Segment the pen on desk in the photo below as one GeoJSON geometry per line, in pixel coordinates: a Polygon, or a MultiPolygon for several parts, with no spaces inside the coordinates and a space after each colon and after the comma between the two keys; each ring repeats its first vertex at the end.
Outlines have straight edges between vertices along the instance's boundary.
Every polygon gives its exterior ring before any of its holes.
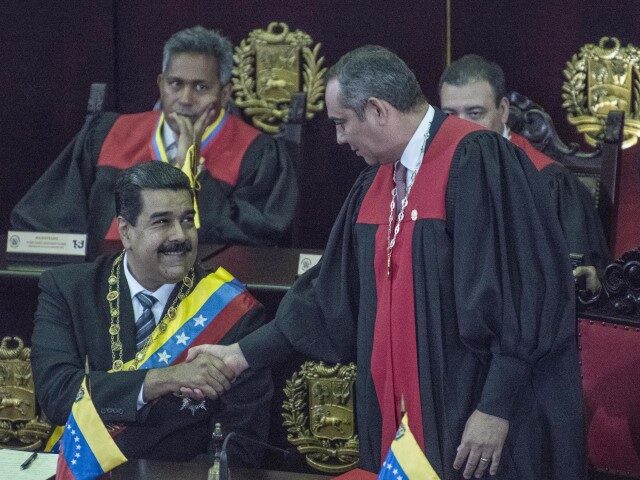
{"type": "Polygon", "coordinates": [[[23,470],[28,468],[33,462],[36,458],[37,456],[37,452],[33,452],[20,466],[20,469],[23,470]]]}

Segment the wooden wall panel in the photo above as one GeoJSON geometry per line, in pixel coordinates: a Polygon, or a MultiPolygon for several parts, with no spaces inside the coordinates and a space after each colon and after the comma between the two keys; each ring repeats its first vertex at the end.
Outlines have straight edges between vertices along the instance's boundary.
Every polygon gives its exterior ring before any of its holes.
{"type": "MultiPolygon", "coordinates": [[[[0,124],[0,175],[4,191],[0,203],[0,228],[7,229],[10,209],[82,125],[89,85],[96,80],[110,83],[110,105],[121,112],[148,110],[158,97],[155,85],[164,40],[176,30],[196,24],[219,28],[236,44],[254,28],[265,28],[269,21],[280,20],[308,32],[319,43],[328,66],[351,48],[369,43],[381,44],[397,52],[415,71],[429,99],[437,105],[436,84],[445,63],[445,0],[411,0],[358,2],[315,0],[266,2],[254,0],[214,1],[137,1],[74,2],[67,0],[50,4],[41,1],[15,2],[4,6],[0,22],[0,77],[6,93],[0,124]]],[[[617,35],[623,43],[640,44],[637,21],[640,16],[640,2],[563,0],[536,3],[525,1],[503,2],[480,0],[452,0],[453,58],[473,51],[503,64],[511,87],[528,94],[547,108],[564,138],[579,140],[564,118],[560,97],[563,63],[585,43],[597,41],[603,35],[617,35]]],[[[309,247],[322,247],[346,193],[365,164],[347,149],[335,145],[335,132],[322,113],[306,127],[301,182],[306,197],[302,207],[302,238],[309,247]]],[[[624,153],[631,156],[626,174],[637,175],[637,153],[624,153]]],[[[636,209],[636,203],[624,197],[626,211],[636,209]]],[[[630,232],[632,242],[640,232],[630,232]]]]}
{"type": "Polygon", "coordinates": [[[91,81],[113,81],[113,10],[110,2],[80,2],[67,0],[56,2],[5,2],[0,19],[0,84],[3,90],[2,111],[0,115],[0,179],[2,191],[0,198],[0,226],[4,232],[8,227],[9,213],[14,205],[79,129],[83,121],[91,81]]]}

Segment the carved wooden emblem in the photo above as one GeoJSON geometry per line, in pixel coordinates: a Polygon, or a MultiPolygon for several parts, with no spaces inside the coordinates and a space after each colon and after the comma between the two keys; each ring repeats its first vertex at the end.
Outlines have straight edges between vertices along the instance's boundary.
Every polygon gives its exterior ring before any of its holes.
{"type": "Polygon", "coordinates": [[[18,337],[4,337],[0,343],[0,448],[9,448],[23,450],[32,450],[41,448],[51,432],[51,426],[46,422],[39,419],[36,415],[34,387],[30,362],[30,348],[25,348],[22,340],[18,337]]]}
{"type": "Polygon", "coordinates": [[[595,147],[602,138],[605,120],[610,110],[620,110],[625,112],[623,149],[636,145],[640,132],[640,50],[632,45],[621,47],[618,38],[601,37],[598,45],[590,44],[584,45],[578,54],[574,54],[564,71],[565,81],[562,89],[563,106],[568,112],[567,120],[576,127],[578,132],[582,133],[587,143],[595,147]]]}
{"type": "Polygon", "coordinates": [[[252,31],[247,39],[242,40],[235,50],[234,57],[235,65],[232,79],[236,105],[242,109],[247,116],[251,117],[254,125],[265,132],[273,134],[279,132],[279,125],[288,121],[290,105],[293,93],[306,92],[306,117],[309,121],[315,114],[323,109],[324,78],[327,69],[322,67],[324,57],[317,58],[321,43],[311,49],[312,39],[308,34],[299,30],[291,31],[285,23],[273,22],[268,25],[267,30],[257,29],[252,31]]]}
{"type": "Polygon", "coordinates": [[[288,441],[297,447],[299,452],[305,456],[308,464],[318,470],[330,473],[340,473],[354,468],[359,461],[358,438],[355,432],[355,423],[353,403],[353,384],[355,380],[356,364],[328,366],[321,362],[305,362],[287,383],[284,391],[287,398],[283,405],[284,426],[288,428],[288,441]]]}

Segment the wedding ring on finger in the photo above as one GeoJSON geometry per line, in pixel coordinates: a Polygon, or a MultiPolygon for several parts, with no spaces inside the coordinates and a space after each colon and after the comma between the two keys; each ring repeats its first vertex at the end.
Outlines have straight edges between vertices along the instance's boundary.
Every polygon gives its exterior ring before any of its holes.
{"type": "Polygon", "coordinates": [[[480,462],[487,463],[489,462],[489,459],[481,457],[480,460],[480,462]]]}

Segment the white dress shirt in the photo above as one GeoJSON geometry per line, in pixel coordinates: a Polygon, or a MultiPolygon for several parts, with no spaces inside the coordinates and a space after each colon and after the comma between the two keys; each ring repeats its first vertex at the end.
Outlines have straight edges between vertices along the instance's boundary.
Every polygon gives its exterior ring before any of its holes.
{"type": "Polygon", "coordinates": [[[173,163],[177,155],[178,145],[175,133],[168,124],[165,119],[162,128],[162,135],[166,153],[169,160],[173,163]]]}
{"type": "Polygon", "coordinates": [[[407,169],[406,178],[407,190],[411,187],[414,177],[413,173],[417,170],[419,164],[422,160],[424,153],[423,148],[425,144],[425,136],[430,129],[435,114],[435,110],[430,104],[428,110],[405,148],[400,159],[401,164],[407,169]]]}

